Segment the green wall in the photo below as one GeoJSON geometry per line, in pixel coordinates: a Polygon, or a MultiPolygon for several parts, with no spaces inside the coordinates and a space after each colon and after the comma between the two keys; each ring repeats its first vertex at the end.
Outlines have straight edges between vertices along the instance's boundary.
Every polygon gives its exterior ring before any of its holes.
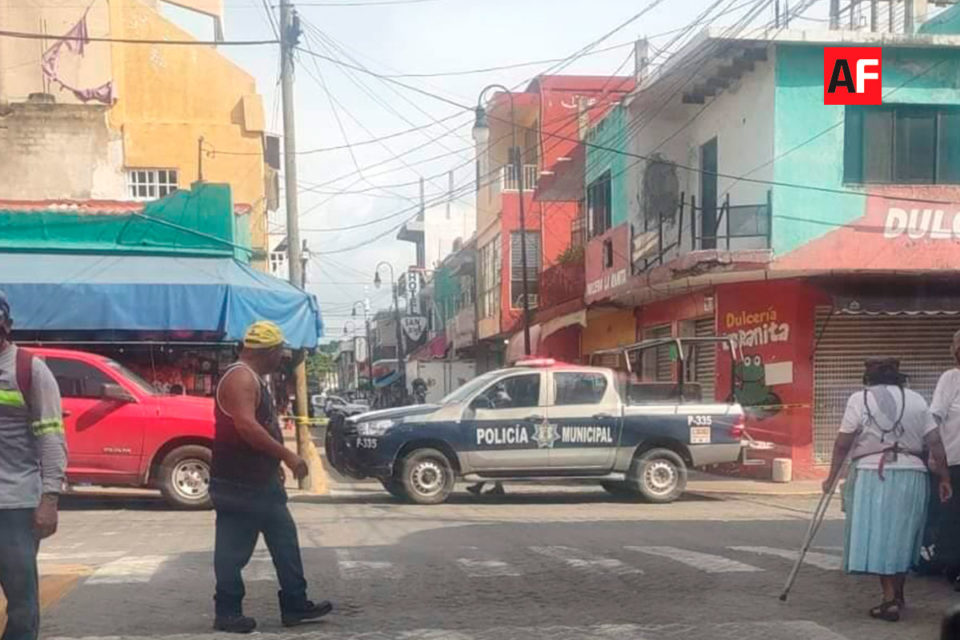
{"type": "MultiPolygon", "coordinates": [[[[823,46],[780,45],[776,53],[776,82],[774,132],[775,140],[774,181],[850,191],[845,194],[820,192],[809,189],[799,189],[779,184],[773,187],[773,247],[777,255],[785,254],[864,214],[867,197],[860,186],[843,184],[844,107],[823,105],[823,46]]],[[[960,49],[903,49],[885,48],[883,60],[883,81],[884,103],[925,104],[960,104],[960,49]]]]}
{"type": "Polygon", "coordinates": [[[627,182],[628,175],[627,168],[631,159],[621,152],[626,150],[626,141],[627,111],[623,106],[618,104],[611,109],[606,116],[593,127],[587,135],[587,139],[590,143],[617,150],[617,152],[586,146],[584,195],[588,185],[599,177],[607,170],[611,171],[612,226],[616,226],[627,221],[629,217],[629,210],[627,182]]]}
{"type": "Polygon", "coordinates": [[[197,183],[189,190],[181,190],[163,199],[147,202],[141,212],[98,212],[92,207],[85,212],[57,209],[30,211],[0,209],[0,250],[15,251],[44,251],[176,254],[200,256],[234,256],[245,261],[249,259],[249,253],[235,247],[250,246],[249,216],[242,217],[242,222],[234,215],[230,185],[197,183]]]}

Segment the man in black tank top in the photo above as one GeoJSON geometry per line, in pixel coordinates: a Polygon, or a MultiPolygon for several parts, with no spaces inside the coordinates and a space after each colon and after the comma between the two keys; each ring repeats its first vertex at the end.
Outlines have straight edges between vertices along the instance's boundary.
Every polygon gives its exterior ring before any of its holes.
{"type": "Polygon", "coordinates": [[[291,626],[326,615],[333,609],[327,600],[316,604],[308,600],[296,527],[288,508],[281,463],[287,466],[298,480],[307,475],[307,463],[284,445],[272,394],[263,377],[281,369],[285,341],[281,330],[274,323],[258,322],[248,327],[239,360],[223,374],[216,390],[215,414],[216,424],[212,463],[210,492],[216,513],[215,565],[216,583],[214,629],[221,631],[250,634],[256,627],[256,621],[242,614],[242,602],[245,592],[241,571],[249,561],[261,532],[273,559],[281,589],[279,593],[281,619],[284,626],[291,626]]]}

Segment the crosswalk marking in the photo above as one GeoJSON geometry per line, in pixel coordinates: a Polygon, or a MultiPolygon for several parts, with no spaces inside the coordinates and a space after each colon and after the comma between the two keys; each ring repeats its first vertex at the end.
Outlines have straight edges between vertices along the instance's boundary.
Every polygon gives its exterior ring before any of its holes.
{"type": "Polygon", "coordinates": [[[274,581],[276,577],[275,569],[271,557],[258,557],[254,556],[250,561],[243,571],[243,579],[250,582],[261,581],[274,581]]]}
{"type": "Polygon", "coordinates": [[[117,559],[101,566],[86,580],[86,584],[107,584],[144,583],[148,582],[161,565],[167,560],[167,556],[134,556],[117,559]]]}
{"type": "Polygon", "coordinates": [[[626,546],[625,549],[651,555],[667,558],[709,573],[760,572],[764,569],[721,556],[668,546],[626,546]]]}
{"type": "MultiPolygon", "coordinates": [[[[804,559],[804,563],[825,570],[839,570],[842,565],[842,558],[839,556],[815,552],[807,552],[804,559]]],[[[799,553],[795,550],[782,549],[763,546],[731,546],[732,550],[780,557],[792,561],[796,561],[799,553]]]]}
{"type": "Polygon", "coordinates": [[[497,560],[481,560],[466,558],[458,558],[457,561],[461,569],[470,577],[513,577],[520,576],[521,572],[505,562],[497,560]]]}
{"type": "Polygon", "coordinates": [[[396,579],[401,577],[402,573],[392,562],[363,560],[357,559],[353,553],[345,549],[338,549],[336,553],[338,560],[338,568],[341,577],[349,580],[379,578],[396,579]]]}
{"type": "Polygon", "coordinates": [[[115,551],[111,552],[86,552],[64,553],[42,552],[38,553],[37,558],[38,562],[63,562],[65,561],[76,562],[96,560],[106,560],[115,559],[124,556],[128,552],[122,551],[115,551]]]}
{"type": "Polygon", "coordinates": [[[618,575],[626,575],[644,573],[640,569],[629,566],[617,559],[605,558],[566,546],[532,546],[530,550],[541,555],[563,561],[569,566],[590,571],[606,571],[618,575]]]}

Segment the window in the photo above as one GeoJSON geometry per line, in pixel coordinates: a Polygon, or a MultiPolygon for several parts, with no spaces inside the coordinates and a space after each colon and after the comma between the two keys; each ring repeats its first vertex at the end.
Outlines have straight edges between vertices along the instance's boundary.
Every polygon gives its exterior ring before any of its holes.
{"type": "Polygon", "coordinates": [[[521,237],[525,237],[527,270],[526,275],[527,281],[526,285],[529,296],[529,306],[532,308],[538,306],[540,254],[540,235],[538,231],[528,231],[524,232],[511,232],[511,252],[510,289],[511,307],[515,309],[523,308],[523,278],[523,256],[521,250],[521,237]]]}
{"type": "Polygon", "coordinates": [[[143,392],[149,395],[155,395],[157,392],[156,388],[150,383],[139,375],[117,362],[109,359],[106,364],[109,368],[137,386],[143,392]]]}
{"type": "Polygon", "coordinates": [[[502,409],[529,408],[539,406],[540,385],[541,373],[536,373],[513,376],[499,381],[490,386],[474,400],[473,405],[477,408],[502,409]]]}
{"type": "Polygon", "coordinates": [[[129,169],[127,173],[128,194],[131,199],[138,200],[150,200],[165,197],[178,189],[178,171],[174,169],[129,169]]]}
{"type": "Polygon", "coordinates": [[[589,235],[593,237],[604,233],[612,226],[611,195],[611,174],[609,170],[588,185],[587,190],[587,217],[589,228],[589,235]]]}
{"type": "Polygon", "coordinates": [[[844,180],[849,183],[876,184],[960,184],[960,109],[950,107],[912,106],[847,108],[845,116],[844,151],[844,180]]]}
{"type": "Polygon", "coordinates": [[[271,274],[276,275],[284,275],[287,256],[286,252],[278,251],[274,251],[270,253],[270,264],[271,274]]]}
{"type": "Polygon", "coordinates": [[[605,269],[609,269],[613,267],[613,257],[614,253],[612,240],[608,239],[603,242],[603,266],[605,269]]]}
{"type": "Polygon", "coordinates": [[[486,318],[492,317],[499,313],[502,260],[501,261],[500,237],[496,236],[490,243],[480,248],[479,264],[480,300],[480,318],[486,318]]]}
{"type": "Polygon", "coordinates": [[[597,404],[601,402],[607,387],[607,377],[600,373],[574,372],[554,373],[555,393],[554,405],[597,404]]]}
{"type": "Polygon", "coordinates": [[[62,397],[75,398],[102,398],[103,384],[111,384],[115,382],[96,368],[80,361],[51,358],[47,358],[46,362],[57,381],[62,397]]]}

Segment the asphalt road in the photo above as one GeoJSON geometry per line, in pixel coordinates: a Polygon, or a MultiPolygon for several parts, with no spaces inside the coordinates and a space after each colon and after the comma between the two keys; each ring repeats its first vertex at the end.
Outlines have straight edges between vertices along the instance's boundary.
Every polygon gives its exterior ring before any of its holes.
{"type": "MultiPolygon", "coordinates": [[[[293,500],[312,597],[334,600],[336,612],[322,623],[293,630],[282,629],[277,619],[276,586],[268,556],[261,549],[247,569],[247,613],[259,618],[261,637],[382,640],[407,639],[657,639],[688,638],[795,640],[894,640],[936,638],[941,613],[956,598],[946,585],[930,579],[913,578],[906,591],[910,607],[903,622],[893,624],[869,620],[865,611],[880,599],[873,579],[844,576],[838,569],[842,527],[839,513],[832,513],[787,605],[776,600],[813,505],[811,498],[690,496],[673,505],[657,506],[616,500],[593,488],[561,490],[508,485],[509,496],[495,499],[457,494],[446,506],[426,507],[398,504],[372,488],[321,498],[298,497],[293,500]]],[[[41,548],[44,638],[209,638],[212,621],[212,513],[171,511],[155,499],[73,497],[65,501],[60,532],[41,548]]]]}

